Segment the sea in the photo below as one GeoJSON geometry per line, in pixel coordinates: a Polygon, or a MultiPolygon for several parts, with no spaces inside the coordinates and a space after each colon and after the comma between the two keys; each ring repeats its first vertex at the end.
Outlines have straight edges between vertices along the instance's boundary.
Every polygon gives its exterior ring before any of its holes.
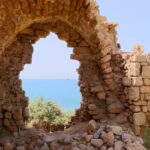
{"type": "Polygon", "coordinates": [[[25,92],[26,95],[29,99],[31,101],[35,100],[37,98],[41,97],[45,99],[46,100],[50,100],[54,101],[65,111],[72,111],[80,107],[81,98],[80,89],[79,91],[78,81],[74,79],[22,79],[22,87],[25,92]]]}

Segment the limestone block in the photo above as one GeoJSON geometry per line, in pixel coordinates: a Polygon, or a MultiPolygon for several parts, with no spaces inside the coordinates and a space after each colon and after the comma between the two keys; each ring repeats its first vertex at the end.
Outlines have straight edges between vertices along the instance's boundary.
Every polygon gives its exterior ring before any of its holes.
{"type": "Polygon", "coordinates": [[[120,101],[116,101],[118,102],[115,102],[109,105],[108,106],[107,108],[108,112],[116,114],[117,113],[121,113],[122,112],[124,107],[123,106],[120,101]]]}
{"type": "Polygon", "coordinates": [[[150,87],[146,86],[142,86],[141,88],[140,86],[140,92],[143,93],[150,93],[150,87]]]}
{"type": "Polygon", "coordinates": [[[134,131],[135,135],[138,136],[141,134],[141,127],[136,125],[133,125],[131,126],[133,131],[134,131]]]}
{"type": "Polygon", "coordinates": [[[91,92],[95,93],[99,92],[103,92],[104,90],[102,85],[98,85],[96,86],[95,86],[91,88],[91,92]]]}
{"type": "Polygon", "coordinates": [[[114,149],[116,150],[120,150],[124,147],[124,143],[121,141],[116,141],[114,145],[114,149]]]}
{"type": "Polygon", "coordinates": [[[134,113],[133,118],[133,123],[138,126],[145,125],[146,121],[146,117],[145,113],[141,112],[137,113],[134,113]]]}
{"type": "Polygon", "coordinates": [[[109,62],[111,59],[111,55],[106,55],[105,57],[101,58],[100,62],[103,63],[109,62]]]}
{"type": "Polygon", "coordinates": [[[140,64],[138,63],[131,63],[127,65],[129,66],[128,67],[129,75],[134,77],[135,76],[139,76],[140,74],[140,64]]]}
{"type": "Polygon", "coordinates": [[[150,85],[150,79],[144,79],[144,83],[147,87],[148,86],[150,85]]]}
{"type": "Polygon", "coordinates": [[[146,94],[145,95],[145,100],[150,100],[150,93],[146,94]]]}
{"type": "Polygon", "coordinates": [[[140,112],[141,111],[141,107],[139,106],[131,106],[130,109],[134,112],[140,112]]]}
{"type": "Polygon", "coordinates": [[[114,103],[116,100],[117,102],[117,97],[113,95],[112,95],[108,97],[107,96],[106,102],[108,105],[114,103]]]}
{"type": "Polygon", "coordinates": [[[97,124],[95,120],[90,120],[87,126],[87,131],[88,133],[93,132],[95,132],[97,128],[97,124]]]}
{"type": "Polygon", "coordinates": [[[136,62],[146,62],[146,55],[134,55],[131,57],[131,61],[136,62]]]}
{"type": "Polygon", "coordinates": [[[110,63],[106,62],[108,63],[105,63],[101,64],[101,68],[104,69],[105,69],[110,67],[110,63]]]}
{"type": "Polygon", "coordinates": [[[132,100],[137,101],[140,97],[139,91],[139,87],[130,87],[129,89],[128,87],[129,100],[132,100]]]}
{"type": "Polygon", "coordinates": [[[143,101],[145,100],[145,95],[144,94],[140,94],[140,100],[143,101]]]}
{"type": "Polygon", "coordinates": [[[89,45],[86,41],[82,40],[84,41],[81,41],[78,45],[81,47],[88,47],[89,45]]]}
{"type": "Polygon", "coordinates": [[[89,110],[92,111],[96,110],[96,108],[97,108],[95,104],[89,104],[88,107],[89,110]]]}
{"type": "Polygon", "coordinates": [[[150,66],[143,66],[142,69],[142,77],[145,78],[150,78],[150,66]]]}
{"type": "Polygon", "coordinates": [[[96,147],[100,148],[103,144],[103,140],[99,139],[93,139],[90,141],[92,142],[90,143],[96,147]]]}
{"type": "Polygon", "coordinates": [[[142,77],[133,77],[132,80],[132,85],[135,86],[139,86],[143,85],[143,81],[142,77]]]}
{"type": "Polygon", "coordinates": [[[13,113],[13,115],[14,119],[18,120],[22,120],[23,115],[22,110],[22,108],[16,108],[13,113]]]}
{"type": "Polygon", "coordinates": [[[103,100],[107,97],[106,96],[105,92],[101,92],[97,94],[97,97],[101,100],[103,100]]]}
{"type": "Polygon", "coordinates": [[[111,53],[109,52],[113,49],[111,47],[108,47],[104,48],[101,52],[100,50],[100,55],[103,57],[107,55],[109,53],[111,53]]]}
{"type": "Polygon", "coordinates": [[[105,143],[106,143],[110,146],[112,146],[114,144],[115,138],[115,137],[112,131],[107,132],[109,133],[104,133],[101,135],[104,142],[105,143]]]}
{"type": "Polygon", "coordinates": [[[112,68],[110,67],[108,68],[104,70],[103,69],[103,73],[107,74],[112,72],[112,68]]]}
{"type": "Polygon", "coordinates": [[[90,49],[85,47],[78,47],[74,48],[73,52],[76,54],[86,54],[90,53],[90,49]]]}
{"type": "Polygon", "coordinates": [[[123,85],[126,86],[130,86],[131,84],[131,78],[127,77],[124,77],[122,80],[123,85]]]}
{"type": "Polygon", "coordinates": [[[142,106],[142,111],[146,113],[147,111],[148,113],[148,107],[146,106],[142,106]]]}

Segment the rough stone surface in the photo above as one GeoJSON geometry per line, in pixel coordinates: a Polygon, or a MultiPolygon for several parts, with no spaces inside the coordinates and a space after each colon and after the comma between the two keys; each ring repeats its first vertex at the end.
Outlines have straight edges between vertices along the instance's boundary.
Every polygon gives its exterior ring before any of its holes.
{"type": "Polygon", "coordinates": [[[113,113],[121,113],[123,109],[123,105],[119,102],[115,102],[111,104],[108,106],[108,112],[113,113]]]}
{"type": "Polygon", "coordinates": [[[142,69],[142,77],[145,78],[150,78],[150,66],[143,66],[142,69]]]}
{"type": "Polygon", "coordinates": [[[136,101],[140,98],[139,87],[130,87],[128,93],[129,91],[128,95],[129,93],[129,99],[132,100],[136,101]]]}
{"type": "Polygon", "coordinates": [[[90,141],[92,142],[90,143],[96,147],[100,148],[103,144],[103,140],[99,139],[93,139],[90,141]]]}
{"type": "Polygon", "coordinates": [[[140,125],[138,126],[143,125],[146,123],[146,117],[144,113],[138,112],[140,113],[134,113],[133,117],[133,121],[135,125],[140,125]]]}

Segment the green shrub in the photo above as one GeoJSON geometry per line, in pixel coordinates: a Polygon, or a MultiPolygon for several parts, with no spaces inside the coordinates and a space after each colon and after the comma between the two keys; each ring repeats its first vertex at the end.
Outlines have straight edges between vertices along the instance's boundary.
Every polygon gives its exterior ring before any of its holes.
{"type": "Polygon", "coordinates": [[[50,100],[47,101],[42,98],[39,98],[35,100],[30,102],[29,106],[30,114],[30,118],[29,120],[31,123],[32,124],[39,127],[41,126],[45,127],[44,126],[48,128],[48,126],[63,126],[67,125],[71,118],[71,116],[74,114],[71,112],[66,112],[62,111],[58,104],[50,100]]]}
{"type": "Polygon", "coordinates": [[[144,139],[145,147],[149,150],[150,150],[150,127],[147,127],[144,132],[144,139]]]}

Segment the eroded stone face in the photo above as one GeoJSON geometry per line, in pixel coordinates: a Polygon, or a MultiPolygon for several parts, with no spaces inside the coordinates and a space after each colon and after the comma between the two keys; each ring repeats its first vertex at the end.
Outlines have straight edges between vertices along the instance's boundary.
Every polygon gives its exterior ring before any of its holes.
{"type": "Polygon", "coordinates": [[[140,95],[139,92],[139,87],[130,87],[128,93],[129,91],[128,95],[129,93],[129,99],[132,100],[136,101],[139,100],[140,95]]]}
{"type": "Polygon", "coordinates": [[[130,75],[131,76],[135,77],[140,75],[140,64],[138,63],[130,63],[128,67],[129,67],[129,71],[130,75]]]}
{"type": "Polygon", "coordinates": [[[143,66],[142,69],[142,77],[145,78],[150,78],[150,66],[143,66]]]}
{"type": "Polygon", "coordinates": [[[140,113],[134,113],[133,118],[133,120],[134,124],[140,126],[145,124],[146,122],[146,117],[144,113],[138,112],[140,113]]]}

